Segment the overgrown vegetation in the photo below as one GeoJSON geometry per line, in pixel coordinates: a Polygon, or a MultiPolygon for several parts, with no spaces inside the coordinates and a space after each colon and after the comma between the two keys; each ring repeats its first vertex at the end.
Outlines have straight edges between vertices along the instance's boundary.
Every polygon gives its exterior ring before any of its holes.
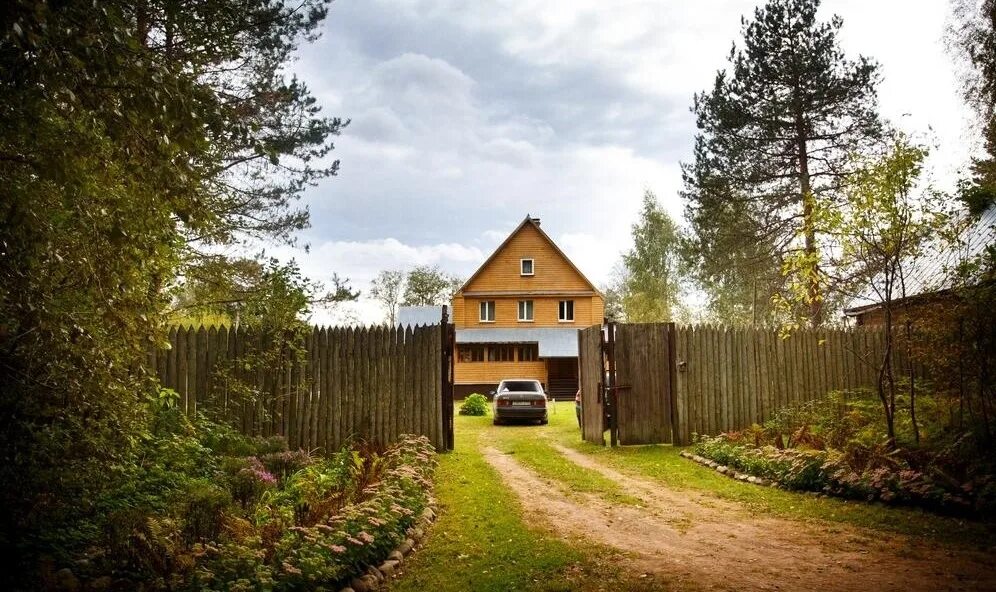
{"type": "MultiPolygon", "coordinates": [[[[295,233],[308,225],[308,212],[296,204],[304,188],[337,173],[338,163],[327,158],[345,121],[323,117],[304,83],[286,74],[285,66],[299,43],[314,39],[328,8],[328,0],[298,2],[209,0],[193,3],[158,1],[53,2],[18,0],[4,4],[0,17],[0,173],[5,189],[0,209],[0,399],[0,480],[10,485],[0,492],[0,552],[11,567],[0,574],[0,586],[34,586],[41,558],[61,554],[79,534],[89,532],[97,501],[138,485],[133,469],[148,451],[151,418],[146,410],[159,391],[144,366],[149,349],[163,346],[169,315],[266,316],[279,332],[282,319],[299,319],[307,303],[317,298],[292,264],[283,265],[220,246],[259,241],[293,242],[295,233]]],[[[353,295],[335,287],[333,298],[353,295]]]]}
{"type": "MultiPolygon", "coordinates": [[[[94,500],[85,500],[87,516],[68,531],[45,532],[45,547],[55,552],[53,567],[71,566],[74,576],[85,582],[110,577],[117,588],[140,586],[147,590],[307,590],[344,583],[366,566],[383,559],[399,542],[427,503],[435,461],[433,449],[424,437],[407,437],[384,451],[361,443],[323,458],[302,451],[288,451],[282,438],[249,438],[203,417],[191,421],[175,407],[175,397],[167,393],[155,413],[155,427],[116,469],[114,484],[94,500]]],[[[59,500],[62,505],[73,505],[78,500],[59,500]]]]}
{"type": "Polygon", "coordinates": [[[950,425],[951,410],[946,399],[920,394],[920,424],[917,428],[909,411],[909,401],[900,397],[896,423],[897,445],[893,445],[885,429],[882,408],[874,395],[867,391],[833,392],[826,398],[779,410],[771,420],[742,431],[699,438],[694,447],[698,454],[746,473],[772,480],[789,489],[820,492],[843,497],[919,506],[938,511],[977,516],[991,516],[996,506],[996,466],[991,458],[977,454],[975,443],[950,425]]]}
{"type": "Polygon", "coordinates": [[[482,394],[474,393],[465,398],[459,409],[459,415],[483,416],[488,414],[488,399],[482,394]]]}

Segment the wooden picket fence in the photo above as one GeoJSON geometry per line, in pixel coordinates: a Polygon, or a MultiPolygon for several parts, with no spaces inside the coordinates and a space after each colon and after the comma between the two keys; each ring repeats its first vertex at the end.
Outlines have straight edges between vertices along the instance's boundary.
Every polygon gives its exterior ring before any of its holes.
{"type": "MultiPolygon", "coordinates": [[[[713,434],[747,427],[770,419],[778,409],[822,397],[829,392],[863,387],[872,388],[877,384],[879,364],[885,350],[885,332],[877,328],[799,330],[784,339],[775,330],[730,328],[718,326],[686,326],[675,329],[675,353],[677,364],[675,401],[677,423],[674,427],[676,442],[690,443],[692,433],[713,434]]],[[[905,351],[897,341],[893,349],[895,371],[900,374],[906,363],[905,351]]],[[[922,367],[916,373],[923,375],[922,367]]]]}
{"type": "Polygon", "coordinates": [[[452,448],[452,437],[444,423],[444,398],[447,391],[449,333],[453,326],[444,324],[411,328],[317,328],[296,339],[273,337],[242,328],[235,330],[225,327],[175,327],[169,333],[170,348],[151,352],[149,362],[163,386],[179,392],[182,409],[189,414],[204,412],[232,423],[250,436],[285,436],[290,447],[333,452],[355,437],[381,444],[393,443],[402,433],[426,435],[438,450],[452,448]]]}
{"type": "MultiPolygon", "coordinates": [[[[598,394],[583,393],[585,403],[599,408],[595,426],[585,425],[584,439],[603,444],[603,431],[608,429],[613,440],[624,444],[663,443],[690,444],[693,434],[712,434],[741,429],[769,420],[777,410],[821,397],[832,391],[876,386],[879,366],[885,347],[885,333],[879,328],[799,330],[784,338],[774,330],[703,325],[686,327],[665,323],[657,324],[614,324],[582,330],[579,341],[589,345],[580,349],[582,377],[590,377],[583,387],[589,390],[601,379],[599,368],[604,368],[609,386],[597,384],[598,394]],[[616,424],[598,422],[603,405],[616,424]]],[[[901,375],[906,364],[905,350],[898,339],[893,349],[895,371],[901,375]]],[[[925,375],[922,366],[913,368],[917,376],[925,375]]]]}

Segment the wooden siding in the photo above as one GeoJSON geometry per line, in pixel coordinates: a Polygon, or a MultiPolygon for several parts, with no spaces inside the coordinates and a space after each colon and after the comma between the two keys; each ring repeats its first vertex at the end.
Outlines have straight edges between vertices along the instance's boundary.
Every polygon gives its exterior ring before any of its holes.
{"type": "Polygon", "coordinates": [[[526,296],[510,298],[470,298],[458,297],[454,299],[454,322],[458,328],[486,328],[543,327],[582,328],[601,323],[604,306],[600,295],[585,297],[534,297],[526,296]],[[534,304],[534,319],[531,323],[518,321],[518,304],[519,300],[532,300],[534,304]],[[559,304],[560,300],[574,300],[574,322],[559,322],[559,304]],[[480,322],[480,302],[489,300],[495,301],[495,322],[480,322]]]}
{"type": "Polygon", "coordinates": [[[536,227],[531,224],[525,224],[508,241],[470,283],[463,287],[462,292],[521,292],[546,290],[567,291],[590,291],[594,288],[557,251],[536,227]],[[520,259],[534,259],[534,276],[520,276],[520,259]]]}
{"type": "Polygon", "coordinates": [[[455,384],[469,384],[498,383],[501,379],[514,378],[520,378],[540,380],[545,385],[547,381],[547,369],[545,360],[514,362],[462,362],[457,361],[454,368],[455,376],[454,380],[455,384]]]}

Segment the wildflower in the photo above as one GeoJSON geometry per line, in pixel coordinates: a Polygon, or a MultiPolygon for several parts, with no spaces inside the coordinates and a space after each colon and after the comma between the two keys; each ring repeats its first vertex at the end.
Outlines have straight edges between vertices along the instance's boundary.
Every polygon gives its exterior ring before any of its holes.
{"type": "Polygon", "coordinates": [[[282,567],[285,572],[294,575],[298,575],[302,574],[302,571],[286,562],[282,562],[282,567]]]}

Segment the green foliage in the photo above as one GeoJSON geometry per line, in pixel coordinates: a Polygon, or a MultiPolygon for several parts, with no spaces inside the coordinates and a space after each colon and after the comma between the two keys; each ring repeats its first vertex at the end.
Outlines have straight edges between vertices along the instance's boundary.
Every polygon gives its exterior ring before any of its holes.
{"type": "MultiPolygon", "coordinates": [[[[289,242],[309,219],[297,202],[304,188],[336,173],[338,163],[326,159],[344,122],[323,117],[304,84],[286,74],[285,64],[300,42],[313,39],[327,11],[327,0],[307,0],[293,5],[267,0],[212,0],[179,6],[176,2],[51,2],[17,0],[4,4],[0,42],[0,178],[4,179],[0,232],[0,414],[9,420],[0,434],[6,461],[0,465],[0,480],[19,485],[0,492],[0,528],[4,556],[18,567],[0,575],[2,585],[17,575],[32,583],[38,556],[64,553],[70,544],[83,543],[101,520],[96,507],[118,490],[144,487],[130,481],[149,471],[143,455],[160,453],[143,447],[151,433],[146,401],[159,394],[145,367],[149,349],[163,345],[165,324],[181,277],[192,279],[220,258],[217,246],[249,239],[289,242]]],[[[280,294],[279,276],[266,283],[280,294]]]]}
{"type": "Polygon", "coordinates": [[[425,437],[408,437],[384,451],[365,446],[343,450],[326,458],[316,458],[303,451],[264,452],[273,449],[272,441],[244,438],[234,447],[228,430],[204,419],[186,424],[179,433],[160,434],[139,447],[144,452],[132,462],[122,486],[96,501],[92,525],[63,561],[70,562],[85,552],[90,559],[87,569],[77,574],[85,579],[107,575],[145,585],[150,590],[255,590],[270,587],[275,590],[300,590],[340,584],[356,574],[360,567],[383,558],[399,541],[427,503],[435,461],[433,449],[425,437]],[[249,451],[260,456],[224,456],[202,445],[203,440],[228,453],[249,451]]]}
{"type": "Polygon", "coordinates": [[[388,325],[394,327],[397,323],[398,306],[401,301],[405,283],[406,273],[400,270],[381,270],[371,283],[370,296],[381,304],[386,309],[388,325]]]}
{"type": "MultiPolygon", "coordinates": [[[[825,398],[778,410],[763,426],[698,439],[694,447],[698,454],[746,473],[769,479],[789,489],[819,492],[844,497],[918,506],[942,512],[988,514],[993,511],[993,465],[960,437],[952,443],[944,426],[951,416],[951,408],[925,393],[920,393],[921,448],[892,449],[888,446],[882,407],[872,391],[858,390],[831,394],[825,398]]],[[[912,445],[915,439],[907,401],[900,399],[900,408],[907,412],[897,414],[896,428],[899,442],[912,445]]]]}
{"type": "Polygon", "coordinates": [[[647,190],[643,197],[643,204],[639,220],[632,227],[634,247],[623,255],[624,271],[620,287],[622,308],[626,319],[631,322],[651,322],[672,321],[682,314],[684,307],[682,302],[683,284],[686,273],[680,254],[680,248],[683,237],[681,230],[671,217],[661,206],[655,195],[647,190]]]}
{"type": "MultiPolygon", "coordinates": [[[[842,20],[834,16],[828,23],[816,20],[820,0],[770,0],[756,10],[753,19],[743,21],[743,41],[731,50],[729,69],[718,72],[712,88],[695,96],[694,105],[699,133],[696,138],[694,163],[683,165],[688,217],[696,236],[691,252],[700,267],[707,288],[719,288],[722,298],[755,296],[739,307],[753,309],[760,298],[779,292],[778,276],[785,256],[800,251],[821,265],[826,246],[813,211],[820,203],[833,204],[851,169],[850,157],[865,150],[880,134],[875,87],[878,81],[878,65],[864,57],[848,60],[837,43],[842,20]]],[[[831,302],[828,274],[789,277],[808,286],[811,306],[790,313],[804,316],[814,325],[823,324],[825,306],[831,302]]]]}
{"type": "Polygon", "coordinates": [[[474,393],[465,398],[459,409],[459,414],[463,415],[480,416],[487,415],[489,406],[487,398],[483,395],[476,393],[474,393]]]}
{"type": "Polygon", "coordinates": [[[976,216],[995,203],[996,189],[996,3],[991,0],[954,0],[951,4],[953,13],[949,33],[949,47],[954,58],[963,67],[958,69],[962,79],[962,92],[968,104],[976,114],[982,133],[986,153],[985,157],[973,159],[972,179],[959,195],[976,216]]]}
{"type": "Polygon", "coordinates": [[[438,267],[430,266],[418,266],[407,272],[403,301],[405,306],[449,305],[453,295],[462,283],[461,279],[441,272],[438,267]]]}

